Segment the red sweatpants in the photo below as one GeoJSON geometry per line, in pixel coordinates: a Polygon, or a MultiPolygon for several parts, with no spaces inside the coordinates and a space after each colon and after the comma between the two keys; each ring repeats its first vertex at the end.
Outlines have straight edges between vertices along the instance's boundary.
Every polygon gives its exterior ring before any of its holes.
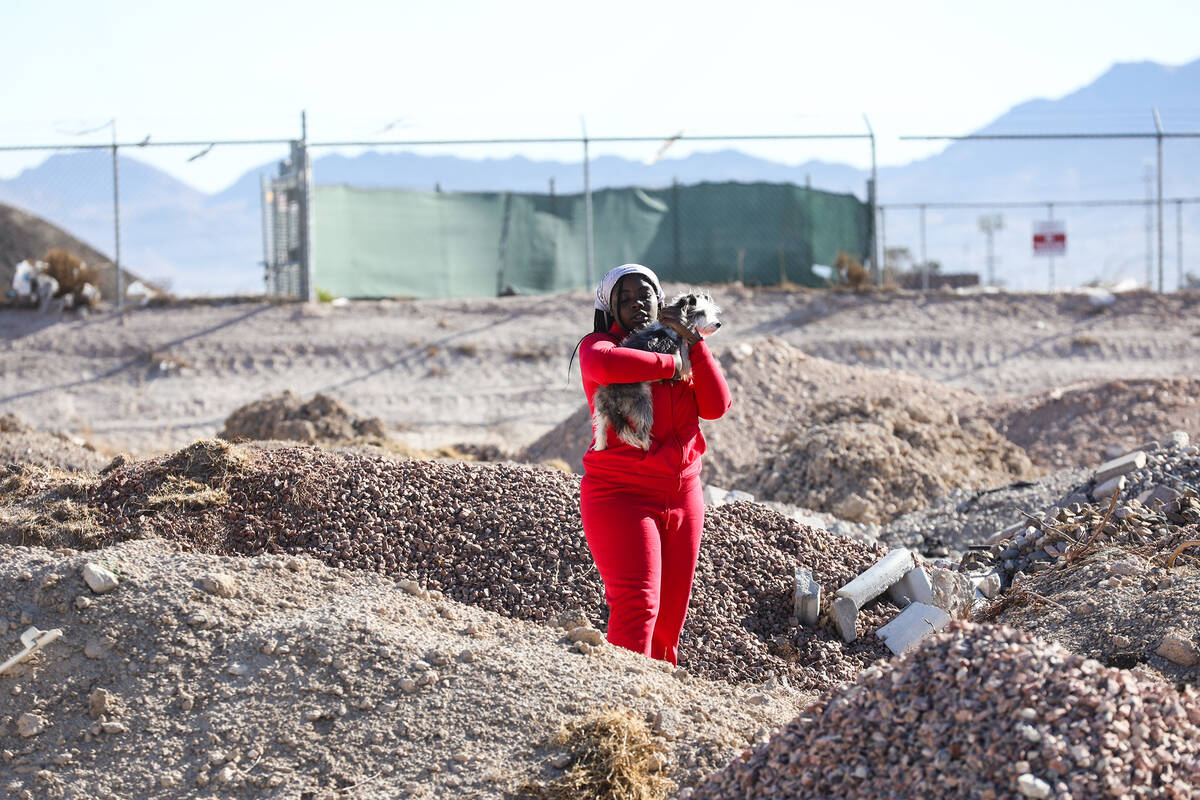
{"type": "Polygon", "coordinates": [[[663,491],[606,482],[584,475],[581,486],[581,515],[586,539],[605,587],[605,595],[610,611],[607,641],[658,660],[677,664],[677,649],[689,602],[704,520],[704,504],[698,476],[678,491],[663,491]]]}

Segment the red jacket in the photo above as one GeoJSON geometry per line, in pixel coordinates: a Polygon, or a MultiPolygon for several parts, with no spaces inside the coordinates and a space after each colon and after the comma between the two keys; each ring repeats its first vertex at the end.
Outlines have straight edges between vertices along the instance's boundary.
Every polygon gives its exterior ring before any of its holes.
{"type": "Polygon", "coordinates": [[[598,451],[590,448],[583,458],[585,473],[608,481],[669,490],[679,489],[686,480],[700,474],[706,443],[699,426],[699,419],[719,419],[731,406],[731,393],[711,352],[702,340],[689,349],[693,378],[685,381],[671,381],[675,371],[673,356],[618,346],[626,332],[615,323],[608,333],[594,332],[581,342],[579,356],[584,388],[590,409],[594,415],[593,397],[599,385],[660,380],[651,385],[654,416],[649,451],[623,443],[610,428],[606,450],[598,451]]]}

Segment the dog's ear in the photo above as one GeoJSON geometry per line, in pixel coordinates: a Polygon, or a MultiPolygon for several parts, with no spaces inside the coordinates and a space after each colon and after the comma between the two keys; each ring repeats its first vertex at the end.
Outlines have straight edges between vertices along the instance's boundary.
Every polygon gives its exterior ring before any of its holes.
{"type": "Polygon", "coordinates": [[[686,301],[686,305],[690,308],[695,306],[697,302],[697,297],[693,294],[688,294],[686,301]]]}

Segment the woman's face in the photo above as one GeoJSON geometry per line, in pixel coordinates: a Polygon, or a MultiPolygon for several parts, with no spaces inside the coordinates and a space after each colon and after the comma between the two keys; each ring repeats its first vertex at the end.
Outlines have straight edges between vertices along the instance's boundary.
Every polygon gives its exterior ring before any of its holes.
{"type": "Polygon", "coordinates": [[[614,315],[617,322],[628,332],[636,331],[657,319],[658,313],[658,300],[656,291],[650,281],[642,275],[632,274],[621,278],[614,293],[614,315]]]}

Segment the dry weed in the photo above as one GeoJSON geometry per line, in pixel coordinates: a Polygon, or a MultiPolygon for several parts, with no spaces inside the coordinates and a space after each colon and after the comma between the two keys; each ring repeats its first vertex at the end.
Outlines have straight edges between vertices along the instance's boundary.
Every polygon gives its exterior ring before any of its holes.
{"type": "Polygon", "coordinates": [[[144,506],[147,510],[172,512],[198,510],[227,503],[229,499],[228,492],[223,488],[214,488],[194,480],[171,474],[156,490],[147,494],[144,506]]]}
{"type": "Polygon", "coordinates": [[[606,709],[564,726],[552,742],[555,747],[566,748],[572,764],[561,776],[548,784],[527,784],[522,791],[523,796],[542,800],[662,800],[674,789],[674,785],[664,774],[665,748],[652,738],[649,727],[641,716],[628,709],[606,709]]]}

